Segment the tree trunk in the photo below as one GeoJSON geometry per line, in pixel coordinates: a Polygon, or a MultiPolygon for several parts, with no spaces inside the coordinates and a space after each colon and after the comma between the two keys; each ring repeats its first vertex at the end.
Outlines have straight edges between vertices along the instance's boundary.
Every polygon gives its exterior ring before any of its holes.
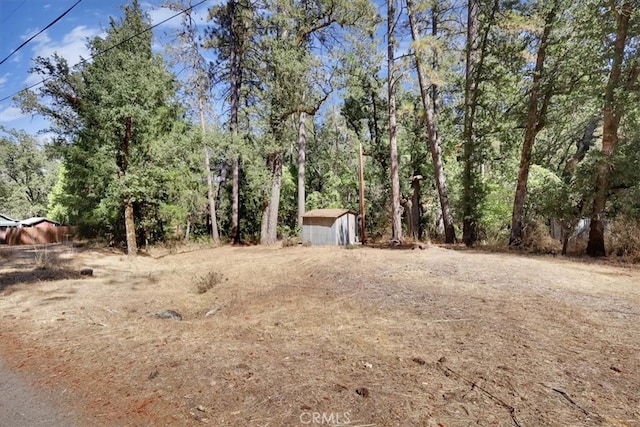
{"type": "Polygon", "coordinates": [[[395,19],[395,13],[394,0],[388,0],[388,47],[387,51],[388,55],[388,81],[389,125],[390,155],[391,177],[391,186],[392,228],[392,240],[402,241],[401,209],[400,204],[400,196],[399,173],[397,146],[396,102],[395,86],[396,82],[396,74],[394,58],[395,52],[395,39],[394,35],[395,19]]]}
{"type": "MultiPolygon", "coordinates": [[[[264,201],[262,208],[261,222],[260,243],[265,245],[268,240],[269,220],[270,208],[269,201],[264,201]]],[[[272,159],[268,159],[268,169],[272,169],[272,159]]]]}
{"type": "Polygon", "coordinates": [[[421,218],[422,214],[421,205],[421,186],[420,181],[424,178],[420,175],[417,175],[412,178],[412,212],[411,216],[413,221],[412,227],[414,232],[414,238],[418,240],[422,240],[423,236],[423,232],[421,224],[421,218]]]}
{"type": "Polygon", "coordinates": [[[191,225],[191,221],[189,218],[187,221],[185,235],[184,239],[186,243],[187,242],[188,242],[190,237],[191,225]]]}
{"type": "MultiPolygon", "coordinates": [[[[131,195],[126,194],[123,201],[124,213],[125,232],[127,247],[127,252],[129,256],[137,256],[137,251],[136,232],[134,218],[134,210],[133,203],[131,200],[131,195]]],[[[129,151],[132,132],[132,116],[125,117],[125,131],[120,153],[119,152],[117,162],[119,166],[119,176],[122,180],[127,173],[129,156],[129,151]]]]}
{"type": "Polygon", "coordinates": [[[416,239],[415,234],[416,230],[414,228],[413,210],[413,206],[412,199],[403,197],[401,200],[401,205],[404,209],[407,227],[407,235],[412,238],[416,239]]]}
{"type": "Polygon", "coordinates": [[[463,133],[463,193],[462,197],[463,211],[463,241],[468,246],[474,245],[478,238],[478,223],[480,215],[479,208],[484,196],[482,186],[483,156],[477,145],[477,138],[475,126],[475,121],[479,89],[489,37],[489,33],[494,23],[500,4],[498,0],[494,0],[490,14],[487,18],[482,36],[480,36],[479,10],[480,0],[468,0],[466,55],[464,116],[463,133]]]}
{"type": "Polygon", "coordinates": [[[263,211],[261,230],[261,244],[270,245],[277,243],[277,231],[279,204],[281,188],[282,168],[282,164],[283,158],[282,153],[277,153],[271,156],[272,181],[271,196],[263,211]]]}
{"type": "Polygon", "coordinates": [[[595,257],[606,256],[606,251],[604,239],[604,218],[607,196],[609,175],[611,170],[610,161],[618,141],[618,131],[622,110],[622,103],[620,89],[629,89],[620,87],[625,50],[630,17],[632,13],[631,2],[625,1],[619,13],[612,4],[612,12],[616,18],[616,38],[614,43],[610,74],[605,92],[603,115],[603,126],[602,157],[599,161],[595,183],[593,207],[591,219],[589,238],[586,251],[588,255],[595,257]]]}
{"type": "Polygon", "coordinates": [[[545,119],[543,115],[546,111],[546,109],[539,110],[539,99],[541,88],[541,82],[544,71],[544,65],[546,58],[546,51],[549,38],[555,18],[556,10],[556,3],[546,18],[544,29],[537,54],[536,64],[534,69],[532,87],[528,103],[527,120],[525,133],[519,168],[519,171],[512,214],[512,219],[511,232],[509,242],[509,246],[521,246],[523,239],[523,221],[524,205],[527,191],[528,177],[531,161],[532,150],[537,133],[540,131],[545,119]]]}
{"type": "Polygon", "coordinates": [[[364,164],[362,147],[362,143],[360,141],[359,146],[359,196],[360,218],[360,241],[362,244],[366,243],[367,239],[366,235],[365,212],[364,171],[364,164]]]}
{"type": "MultiPolygon", "coordinates": [[[[210,157],[208,148],[205,143],[204,152],[205,170],[207,181],[207,194],[211,227],[211,237],[214,244],[219,245],[220,241],[219,237],[219,233],[217,225],[217,220],[215,200],[215,192],[210,164],[210,157]]],[[[202,135],[204,144],[204,140],[206,132],[206,128],[204,116],[203,98],[199,98],[199,111],[202,135]]]]}
{"type": "Polygon", "coordinates": [[[210,168],[210,159],[209,152],[207,147],[205,147],[205,168],[207,171],[207,194],[211,226],[211,237],[214,244],[219,245],[220,243],[219,233],[217,223],[216,203],[215,202],[216,197],[216,192],[214,188],[213,179],[212,174],[210,168]]]}
{"type": "Polygon", "coordinates": [[[271,198],[269,205],[268,237],[267,244],[275,244],[277,240],[277,232],[278,218],[282,176],[282,168],[283,158],[282,153],[276,153],[274,160],[274,165],[271,198]]]}
{"type": "Polygon", "coordinates": [[[124,204],[124,211],[125,231],[126,235],[127,251],[128,255],[133,256],[137,256],[137,250],[136,233],[134,219],[134,211],[133,204],[129,198],[127,197],[124,204]]]}
{"type": "MultiPolygon", "coordinates": [[[[575,173],[577,166],[585,157],[593,142],[596,129],[600,121],[599,117],[593,117],[587,124],[583,135],[576,144],[576,152],[566,161],[562,176],[563,180],[566,185],[570,185],[575,173]]],[[[572,230],[576,224],[575,222],[582,212],[585,202],[584,196],[573,205],[577,214],[575,218],[567,217],[559,219],[562,229],[562,241],[563,243],[561,255],[566,255],[572,230]]]]}
{"type": "Polygon", "coordinates": [[[477,239],[477,210],[475,196],[475,192],[478,191],[477,175],[474,171],[475,165],[474,153],[475,149],[475,132],[474,125],[477,94],[478,62],[479,28],[479,0],[468,0],[467,27],[466,56],[465,91],[464,137],[463,156],[464,163],[463,170],[463,242],[470,247],[477,239]]]}
{"type": "Polygon", "coordinates": [[[372,127],[370,124],[369,129],[372,136],[371,137],[376,147],[380,147],[382,144],[382,137],[378,121],[378,114],[377,95],[375,90],[370,90],[369,93],[371,97],[371,105],[372,109],[371,113],[372,119],[372,127]]]}
{"type": "Polygon", "coordinates": [[[299,116],[298,139],[298,181],[297,185],[298,189],[298,217],[297,224],[299,228],[299,232],[302,233],[302,222],[306,207],[305,206],[306,195],[305,190],[305,173],[306,151],[306,112],[300,112],[299,116]]]}
{"type": "MultiPolygon", "coordinates": [[[[435,180],[442,212],[445,231],[445,239],[446,243],[454,243],[456,239],[452,213],[451,212],[445,174],[442,161],[441,144],[441,140],[437,130],[437,121],[435,109],[431,104],[429,97],[430,88],[428,84],[421,52],[415,50],[414,56],[418,77],[423,107],[425,111],[426,123],[429,139],[429,143],[434,169],[435,180]]],[[[417,47],[420,43],[420,36],[417,30],[412,0],[407,0],[407,5],[412,38],[417,47]]]]}
{"type": "MultiPolygon", "coordinates": [[[[432,20],[431,25],[431,34],[434,40],[436,40],[438,35],[439,13],[438,6],[438,2],[432,2],[431,16],[432,20]]],[[[431,91],[432,107],[435,116],[438,112],[438,86],[435,84],[431,84],[431,91]]],[[[432,70],[439,70],[438,53],[438,49],[434,46],[432,49],[432,70]]]]}
{"type": "MultiPolygon", "coordinates": [[[[586,250],[587,254],[593,257],[602,257],[606,256],[606,251],[604,237],[604,223],[602,219],[592,218],[590,224],[590,229],[589,233],[587,249],[586,250]]],[[[595,200],[594,203],[595,206],[595,200]]]]}
{"type": "Polygon", "coordinates": [[[239,160],[237,157],[233,159],[232,176],[232,222],[231,239],[234,244],[240,244],[239,217],[239,160]]]}
{"type": "Polygon", "coordinates": [[[583,136],[576,144],[577,149],[573,156],[568,159],[563,170],[563,180],[568,184],[575,173],[577,165],[583,160],[591,147],[596,129],[600,121],[600,118],[594,116],[587,124],[583,136]]]}
{"type": "MultiPolygon", "coordinates": [[[[229,0],[228,4],[230,16],[232,20],[230,27],[231,48],[229,61],[230,63],[230,98],[231,102],[230,121],[230,130],[234,143],[237,143],[238,131],[238,115],[240,103],[240,92],[242,80],[241,75],[242,70],[240,64],[241,57],[238,36],[235,31],[236,27],[236,15],[235,11],[236,5],[236,0],[229,0]]],[[[232,179],[232,199],[231,238],[234,244],[240,244],[239,215],[239,177],[240,161],[237,155],[233,158],[232,179]]]]}

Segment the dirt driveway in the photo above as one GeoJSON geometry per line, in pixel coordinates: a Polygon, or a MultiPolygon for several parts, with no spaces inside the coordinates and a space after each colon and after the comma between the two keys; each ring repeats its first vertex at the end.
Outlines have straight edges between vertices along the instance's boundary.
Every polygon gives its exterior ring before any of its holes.
{"type": "Polygon", "coordinates": [[[66,405],[84,415],[90,425],[172,425],[261,426],[345,425],[352,426],[640,426],[640,269],[579,260],[486,253],[431,247],[425,250],[229,247],[174,254],[159,252],[132,260],[118,254],[60,246],[47,250],[46,261],[35,270],[36,254],[3,254],[0,260],[0,351],[5,365],[36,374],[41,389],[57,395],[64,389],[66,405]],[[167,309],[180,313],[183,320],[155,316],[167,309]],[[94,276],[86,279],[77,272],[85,265],[94,269],[94,276]]]}

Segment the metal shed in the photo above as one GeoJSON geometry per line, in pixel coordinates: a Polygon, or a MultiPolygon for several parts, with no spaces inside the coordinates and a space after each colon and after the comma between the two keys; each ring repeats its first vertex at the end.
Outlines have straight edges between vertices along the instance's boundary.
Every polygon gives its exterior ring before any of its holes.
{"type": "Polygon", "coordinates": [[[315,245],[344,245],[355,244],[357,241],[356,231],[357,227],[356,222],[356,213],[346,209],[319,209],[309,211],[303,215],[302,237],[304,243],[309,242],[315,245]]]}

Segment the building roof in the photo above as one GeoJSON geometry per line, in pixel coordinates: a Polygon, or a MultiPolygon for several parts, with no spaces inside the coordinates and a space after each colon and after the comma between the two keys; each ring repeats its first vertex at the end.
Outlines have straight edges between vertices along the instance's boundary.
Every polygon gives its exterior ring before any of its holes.
{"type": "Polygon", "coordinates": [[[348,213],[351,213],[355,215],[355,212],[347,209],[317,209],[306,212],[303,216],[305,218],[332,218],[336,219],[348,213]]]}
{"type": "Polygon", "coordinates": [[[0,220],[9,221],[17,222],[16,220],[5,215],[0,213],[0,220]]]}
{"type": "Polygon", "coordinates": [[[1,214],[0,215],[0,227],[14,227],[18,225],[17,221],[5,215],[1,214]]]}
{"type": "Polygon", "coordinates": [[[32,226],[38,224],[42,222],[49,222],[54,224],[59,225],[57,222],[43,217],[32,217],[18,222],[22,225],[28,226],[32,226]]]}

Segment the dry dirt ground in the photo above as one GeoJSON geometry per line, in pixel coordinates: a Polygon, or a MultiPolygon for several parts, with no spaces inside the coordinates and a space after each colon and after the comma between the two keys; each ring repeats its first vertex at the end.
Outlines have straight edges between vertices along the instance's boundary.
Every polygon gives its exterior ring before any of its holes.
{"type": "Polygon", "coordinates": [[[5,365],[38,377],[35,386],[63,399],[65,405],[83,416],[82,425],[121,426],[173,425],[256,426],[340,425],[345,426],[640,426],[640,268],[584,260],[485,253],[432,246],[424,250],[308,247],[226,247],[178,253],[159,250],[133,260],[117,253],[56,245],[46,249],[24,248],[0,254],[0,353],[5,365]],[[168,309],[181,313],[183,320],[163,319],[154,315],[168,309]],[[78,272],[83,266],[94,268],[94,277],[80,276],[78,272]]]}

